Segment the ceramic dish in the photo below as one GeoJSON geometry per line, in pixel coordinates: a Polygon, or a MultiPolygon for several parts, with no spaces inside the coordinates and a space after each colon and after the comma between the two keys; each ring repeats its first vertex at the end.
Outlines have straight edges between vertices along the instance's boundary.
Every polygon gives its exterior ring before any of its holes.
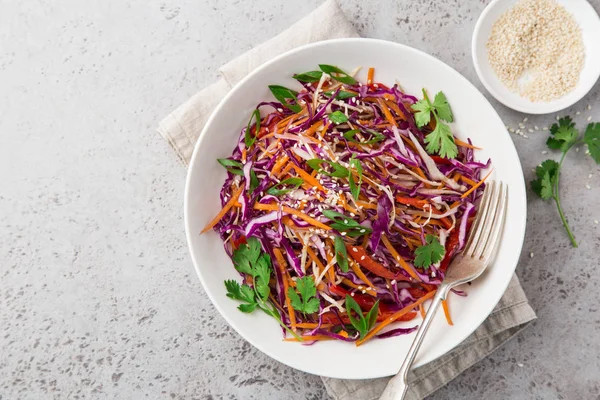
{"type": "Polygon", "coordinates": [[[223,280],[240,279],[215,232],[199,235],[200,231],[220,209],[219,192],[226,175],[225,170],[216,162],[216,158],[229,156],[243,127],[257,103],[272,98],[267,85],[277,84],[300,89],[298,83],[292,79],[293,73],[308,71],[318,64],[332,64],[349,71],[358,66],[365,67],[357,77],[364,81],[367,67],[376,67],[377,81],[392,84],[397,80],[407,93],[419,94],[422,87],[435,91],[443,91],[451,103],[455,118],[452,131],[461,139],[471,138],[481,148],[476,157],[481,160],[492,159],[495,170],[491,178],[505,181],[509,187],[509,204],[504,236],[495,262],[482,277],[465,289],[469,297],[450,296],[450,305],[455,326],[448,326],[441,312],[436,316],[415,363],[419,366],[432,361],[454,348],[475,330],[491,312],[503,294],[517,265],[525,233],[526,199],[523,175],[515,148],[500,118],[482,94],[468,81],[453,69],[433,57],[404,45],[374,39],[340,39],[307,45],[284,54],[263,65],[244,79],[226,96],[210,118],[197,143],[189,168],[186,186],[184,207],[187,238],[193,262],[205,290],[217,309],[232,327],[250,343],[271,357],[294,368],[314,374],[336,378],[357,379],[374,378],[395,374],[413,339],[413,334],[381,340],[374,340],[360,347],[351,343],[332,341],[320,342],[310,346],[282,341],[281,330],[273,319],[262,313],[244,314],[237,310],[237,303],[227,298],[223,280]]]}

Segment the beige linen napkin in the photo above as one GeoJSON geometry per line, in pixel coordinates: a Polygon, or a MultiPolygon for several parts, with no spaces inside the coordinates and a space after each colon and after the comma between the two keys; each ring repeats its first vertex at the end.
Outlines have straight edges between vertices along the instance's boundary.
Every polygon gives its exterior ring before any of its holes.
{"type": "MultiPolygon", "coordinates": [[[[335,0],[328,0],[316,10],[277,36],[249,51],[223,66],[220,71],[223,78],[198,93],[161,121],[158,128],[159,133],[168,141],[185,164],[189,163],[197,139],[212,111],[233,86],[253,70],[266,61],[286,51],[304,44],[328,39],[360,36],[345,17],[335,0]]],[[[485,357],[522,329],[536,317],[515,275],[504,295],[488,319],[468,338],[451,352],[431,363],[411,371],[409,381],[411,386],[406,398],[412,400],[420,400],[446,384],[459,374],[485,357]]],[[[322,378],[329,394],[336,400],[370,400],[377,399],[386,385],[388,378],[369,380],[345,380],[322,378]]]]}

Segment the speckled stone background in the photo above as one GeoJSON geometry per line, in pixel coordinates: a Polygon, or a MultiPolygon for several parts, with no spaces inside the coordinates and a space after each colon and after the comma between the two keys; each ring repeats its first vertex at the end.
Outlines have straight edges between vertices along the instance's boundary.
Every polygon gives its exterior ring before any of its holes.
{"type": "MultiPolygon", "coordinates": [[[[142,0],[117,1],[97,0],[0,0],[0,399],[84,398],[157,399],[327,399],[320,378],[295,371],[264,356],[231,330],[210,303],[196,277],[186,249],[182,217],[185,170],[173,152],[155,131],[159,119],[216,78],[219,65],[275,34],[317,6],[321,0],[290,1],[142,0]]],[[[517,272],[540,319],[502,348],[435,394],[431,399],[591,399],[600,397],[600,271],[600,227],[592,221],[600,219],[600,169],[582,151],[569,154],[563,177],[564,206],[581,246],[571,249],[553,206],[529,197],[527,239],[517,272]]],[[[488,1],[351,1],[340,4],[362,35],[401,42],[429,52],[457,69],[481,89],[470,58],[470,39],[476,19],[488,1]]],[[[528,181],[533,167],[543,160],[545,133],[533,132],[528,139],[513,135],[528,181]]],[[[566,112],[582,111],[576,120],[582,124],[589,115],[600,121],[599,85],[582,101],[566,112]]],[[[514,127],[525,117],[490,99],[507,124],[514,127]]],[[[556,116],[530,117],[527,126],[547,126],[556,116]]],[[[599,10],[600,0],[590,2],[599,10]]]]}

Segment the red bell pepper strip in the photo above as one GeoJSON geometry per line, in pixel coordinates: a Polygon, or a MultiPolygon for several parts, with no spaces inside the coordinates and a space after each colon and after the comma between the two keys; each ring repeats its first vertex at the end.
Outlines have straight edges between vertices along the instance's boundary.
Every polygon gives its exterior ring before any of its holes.
{"type": "Polygon", "coordinates": [[[399,273],[394,273],[381,264],[372,259],[361,246],[354,246],[346,243],[347,253],[360,265],[374,274],[387,279],[399,281],[411,281],[411,279],[398,272],[399,273]]]}

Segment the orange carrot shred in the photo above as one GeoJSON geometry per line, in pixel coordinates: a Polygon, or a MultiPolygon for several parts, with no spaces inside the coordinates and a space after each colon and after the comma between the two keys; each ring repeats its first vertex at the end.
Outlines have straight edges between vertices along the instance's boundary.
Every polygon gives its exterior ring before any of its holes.
{"type": "Polygon", "coordinates": [[[397,127],[397,123],[395,119],[393,117],[386,104],[383,100],[384,99],[377,99],[378,102],[385,116],[387,121],[391,124],[397,127]]]}
{"type": "Polygon", "coordinates": [[[367,84],[371,84],[373,83],[374,73],[374,68],[372,67],[368,69],[367,82],[367,84]]]}
{"type": "Polygon", "coordinates": [[[421,280],[413,268],[411,268],[395,249],[389,240],[386,236],[382,234],[381,239],[385,246],[394,258],[409,275],[417,281],[421,281],[421,280]]]}
{"type": "Polygon", "coordinates": [[[419,305],[419,309],[421,316],[421,318],[424,319],[426,315],[426,314],[423,304],[421,304],[419,305]]]}
{"type": "Polygon", "coordinates": [[[449,308],[447,301],[447,299],[443,299],[445,300],[442,300],[442,304],[445,316],[448,324],[452,326],[453,324],[453,322],[450,315],[449,308]]]}
{"type": "MultiPolygon", "coordinates": [[[[292,214],[317,227],[326,230],[330,230],[330,227],[311,217],[299,211],[287,206],[280,207],[284,213],[292,214]]],[[[255,203],[254,209],[258,210],[267,211],[275,211],[279,210],[279,206],[276,204],[269,204],[255,203]]]]}
{"type": "Polygon", "coordinates": [[[474,186],[473,186],[466,192],[462,194],[461,198],[464,198],[471,194],[471,193],[484,183],[486,179],[490,176],[493,171],[492,169],[485,177],[474,186]]]}
{"type": "Polygon", "coordinates": [[[454,140],[455,144],[458,146],[464,147],[477,150],[481,150],[481,148],[474,146],[466,142],[464,142],[455,137],[454,140]]]}
{"type": "Polygon", "coordinates": [[[231,199],[229,200],[221,210],[215,217],[200,233],[205,233],[216,225],[227,213],[234,205],[237,201],[238,198],[244,189],[241,185],[232,195],[231,199]]]}
{"type": "Polygon", "coordinates": [[[291,328],[295,331],[296,326],[296,322],[295,313],[293,308],[291,304],[291,301],[287,294],[289,286],[288,276],[286,269],[287,264],[279,248],[274,248],[273,251],[283,277],[283,282],[285,299],[288,310],[290,320],[291,328]]]}

